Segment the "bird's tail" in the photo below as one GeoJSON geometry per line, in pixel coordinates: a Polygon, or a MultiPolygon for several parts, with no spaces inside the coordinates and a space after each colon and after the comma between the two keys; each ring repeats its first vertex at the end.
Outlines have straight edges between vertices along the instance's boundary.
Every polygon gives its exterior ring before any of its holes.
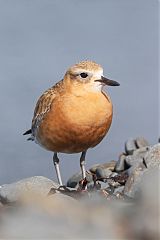
{"type": "MultiPolygon", "coordinates": [[[[32,131],[30,128],[29,130],[28,130],[24,133],[22,134],[25,135],[32,134],[32,131]]],[[[32,136],[27,139],[28,140],[34,141],[34,137],[35,136],[31,135],[32,136]]]]}
{"type": "Polygon", "coordinates": [[[25,135],[32,134],[32,132],[30,128],[29,130],[28,130],[24,133],[22,134],[25,135]]]}

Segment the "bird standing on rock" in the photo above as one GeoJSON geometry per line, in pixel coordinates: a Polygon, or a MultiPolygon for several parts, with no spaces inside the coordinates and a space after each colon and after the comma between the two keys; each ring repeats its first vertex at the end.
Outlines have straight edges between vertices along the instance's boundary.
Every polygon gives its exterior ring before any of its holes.
{"type": "Polygon", "coordinates": [[[50,151],[54,152],[53,160],[59,184],[62,185],[62,181],[59,166],[59,159],[56,153],[82,153],[80,159],[80,165],[82,173],[82,178],[86,179],[85,160],[86,151],[90,148],[92,148],[99,144],[109,130],[112,120],[112,102],[106,93],[102,89],[104,85],[115,86],[121,85],[117,82],[104,77],[102,67],[98,64],[92,61],[83,61],[69,68],[65,74],[63,79],[43,93],[43,94],[38,101],[35,108],[31,129],[24,133],[24,135],[31,134],[31,137],[27,140],[33,140],[41,146],[50,151]]]}

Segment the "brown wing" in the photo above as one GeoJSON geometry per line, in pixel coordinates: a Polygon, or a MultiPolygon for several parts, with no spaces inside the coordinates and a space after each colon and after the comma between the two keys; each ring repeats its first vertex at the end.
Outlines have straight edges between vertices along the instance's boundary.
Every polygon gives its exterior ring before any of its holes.
{"type": "Polygon", "coordinates": [[[32,135],[34,139],[36,129],[37,129],[42,121],[45,117],[46,115],[49,111],[51,107],[51,105],[56,96],[57,90],[60,86],[61,87],[63,80],[62,80],[55,85],[44,92],[39,99],[37,103],[34,111],[34,115],[32,121],[32,128],[31,126],[32,134],[32,135]]]}

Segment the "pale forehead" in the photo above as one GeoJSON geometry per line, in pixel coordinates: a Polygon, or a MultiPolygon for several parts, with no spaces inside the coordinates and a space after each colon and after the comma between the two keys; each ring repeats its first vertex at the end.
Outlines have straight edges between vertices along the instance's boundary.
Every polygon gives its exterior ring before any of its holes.
{"type": "Polygon", "coordinates": [[[103,70],[101,66],[95,62],[91,61],[83,61],[81,62],[77,64],[76,64],[68,69],[70,71],[76,71],[81,69],[87,71],[94,72],[92,71],[98,72],[102,72],[103,70]]]}

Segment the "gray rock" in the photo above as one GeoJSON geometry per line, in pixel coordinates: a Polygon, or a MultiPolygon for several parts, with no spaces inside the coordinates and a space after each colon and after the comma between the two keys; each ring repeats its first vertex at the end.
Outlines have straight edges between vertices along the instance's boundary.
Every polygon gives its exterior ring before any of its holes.
{"type": "Polygon", "coordinates": [[[121,184],[113,179],[108,179],[107,182],[111,188],[115,188],[121,186],[121,184]]]}
{"type": "Polygon", "coordinates": [[[119,175],[117,174],[119,173],[113,172],[110,177],[114,177],[119,175]]]}
{"type": "Polygon", "coordinates": [[[132,155],[135,149],[136,150],[137,149],[136,145],[135,140],[131,138],[132,139],[128,139],[125,144],[125,150],[128,155],[132,155]]]}
{"type": "Polygon", "coordinates": [[[124,185],[126,182],[128,178],[128,176],[129,176],[127,171],[124,171],[116,175],[113,175],[112,173],[111,179],[112,179],[116,182],[121,183],[119,184],[124,185]]]}
{"type": "Polygon", "coordinates": [[[122,185],[117,181],[115,180],[117,176],[118,178],[119,174],[115,172],[113,172],[110,177],[111,178],[107,179],[107,182],[109,186],[111,189],[112,190],[113,190],[118,187],[122,185]]]}
{"type": "Polygon", "coordinates": [[[128,197],[135,198],[139,196],[142,193],[143,189],[142,183],[145,178],[146,175],[152,177],[148,177],[147,180],[148,181],[147,183],[145,179],[145,186],[151,187],[151,185],[150,183],[153,176],[153,172],[157,170],[159,170],[160,162],[160,144],[158,144],[151,147],[150,147],[143,160],[145,161],[134,164],[130,169],[127,170],[129,174],[129,177],[125,185],[124,190],[124,194],[128,196],[128,197]]]}
{"type": "Polygon", "coordinates": [[[114,194],[121,193],[123,193],[124,190],[124,186],[120,186],[116,188],[115,189],[114,194]]]}
{"type": "Polygon", "coordinates": [[[145,164],[139,162],[139,164],[137,161],[137,164],[131,167],[128,171],[130,171],[129,174],[129,176],[124,188],[124,195],[129,196],[127,197],[133,198],[137,197],[140,192],[140,185],[142,178],[143,175],[146,170],[147,172],[147,168],[143,165],[145,164]]]}
{"type": "Polygon", "coordinates": [[[136,149],[133,153],[133,155],[130,155],[126,156],[125,161],[128,166],[132,166],[137,164],[138,163],[143,163],[144,161],[144,159],[147,153],[150,149],[150,147],[142,147],[138,149],[136,149]]]}
{"type": "Polygon", "coordinates": [[[146,163],[147,167],[148,168],[152,168],[157,167],[157,169],[160,165],[160,143],[158,144],[157,144],[150,148],[150,149],[146,154],[144,159],[146,163]]]}
{"type": "Polygon", "coordinates": [[[50,200],[56,201],[62,204],[63,205],[65,205],[69,203],[69,204],[73,204],[78,202],[77,201],[76,199],[71,196],[73,195],[58,193],[54,193],[56,194],[49,195],[48,198],[50,200]]]}
{"type": "Polygon", "coordinates": [[[127,156],[125,160],[127,165],[130,167],[137,164],[138,163],[142,163],[143,162],[143,158],[142,158],[138,156],[131,155],[127,156]]]}
{"type": "Polygon", "coordinates": [[[145,147],[150,145],[147,140],[142,137],[137,137],[135,140],[135,141],[137,148],[145,147]]]}
{"type": "Polygon", "coordinates": [[[8,203],[12,203],[17,201],[21,199],[20,198],[29,193],[32,194],[32,193],[37,194],[44,195],[42,196],[47,196],[47,195],[52,187],[56,188],[60,187],[58,186],[60,185],[47,178],[42,176],[35,176],[33,177],[32,177],[20,180],[20,181],[9,184],[5,184],[1,186],[0,191],[0,202],[4,203],[2,204],[8,203]]]}
{"type": "Polygon", "coordinates": [[[115,167],[115,171],[118,172],[124,171],[126,168],[126,163],[125,158],[126,160],[126,156],[123,152],[119,157],[119,159],[116,164],[115,167]]]}
{"type": "Polygon", "coordinates": [[[109,184],[106,182],[100,182],[101,188],[102,189],[104,189],[109,188],[109,184]]]}
{"type": "Polygon", "coordinates": [[[99,179],[105,178],[105,172],[103,168],[98,167],[96,170],[95,174],[98,180],[99,179]]]}
{"type": "Polygon", "coordinates": [[[100,168],[107,169],[111,171],[113,171],[115,167],[116,163],[117,162],[113,160],[111,161],[106,163],[100,164],[96,164],[92,166],[89,170],[91,173],[95,174],[96,170],[96,169],[100,167],[100,168]]]}
{"type": "Polygon", "coordinates": [[[146,153],[152,148],[149,146],[144,146],[146,147],[142,147],[140,148],[135,150],[133,153],[134,156],[143,157],[147,154],[146,153]]]}
{"type": "Polygon", "coordinates": [[[108,178],[112,173],[112,171],[111,170],[99,167],[96,169],[96,170],[95,174],[98,180],[99,179],[108,178]]]}
{"type": "Polygon", "coordinates": [[[87,190],[93,190],[95,186],[94,182],[92,181],[93,182],[89,182],[87,185],[87,190]]]}
{"type": "Polygon", "coordinates": [[[93,190],[97,190],[101,189],[101,186],[103,182],[96,181],[94,184],[93,180],[91,183],[90,181],[87,185],[87,190],[92,191],[93,190]]]}
{"type": "MultiPolygon", "coordinates": [[[[78,187],[79,181],[82,180],[82,173],[80,172],[73,175],[73,176],[68,179],[67,183],[67,187],[75,188],[78,187]]],[[[86,178],[89,183],[93,181],[92,174],[87,171],[86,174],[86,178]]]]}

